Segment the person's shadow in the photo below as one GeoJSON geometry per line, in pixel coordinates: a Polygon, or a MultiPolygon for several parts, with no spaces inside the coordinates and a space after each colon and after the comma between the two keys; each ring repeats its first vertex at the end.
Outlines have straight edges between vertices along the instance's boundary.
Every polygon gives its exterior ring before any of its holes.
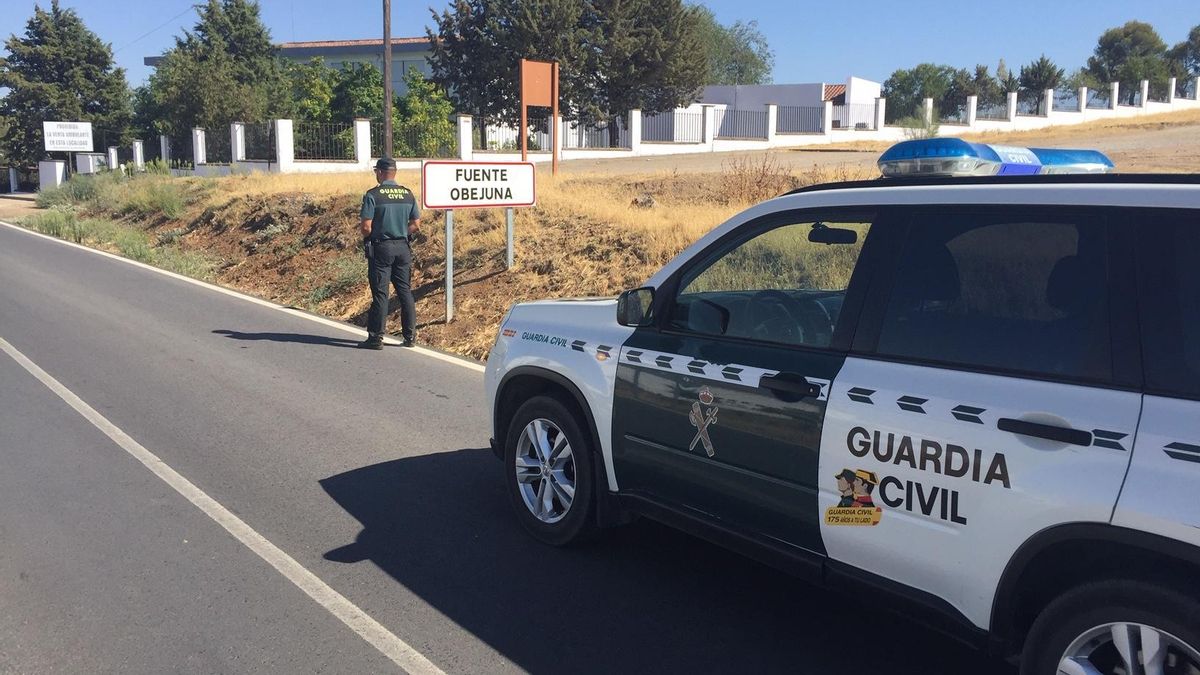
{"type": "Polygon", "coordinates": [[[319,335],[292,333],[266,332],[252,333],[242,332],[224,329],[212,330],[212,333],[225,336],[232,339],[247,341],[266,341],[307,344],[325,346],[356,348],[359,341],[352,339],[331,337],[319,335]]]}
{"type": "Polygon", "coordinates": [[[932,631],[887,612],[885,599],[851,597],[816,588],[744,557],[645,519],[605,533],[599,542],[562,549],[540,545],[523,531],[511,510],[503,466],[488,449],[465,449],[393,460],[348,471],[319,481],[324,491],[364,527],[352,541],[333,542],[324,559],[349,565],[369,561],[451,621],[528,672],[612,673],[675,672],[783,672],[822,675],[856,670],[908,675],[1008,673],[1007,669],[932,631]]]}

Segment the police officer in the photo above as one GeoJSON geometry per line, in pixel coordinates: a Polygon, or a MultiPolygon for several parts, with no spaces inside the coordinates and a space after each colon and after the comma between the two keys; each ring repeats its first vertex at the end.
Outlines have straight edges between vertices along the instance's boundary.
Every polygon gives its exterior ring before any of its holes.
{"type": "Polygon", "coordinates": [[[404,347],[413,347],[415,323],[415,308],[411,288],[412,255],[409,238],[416,230],[419,223],[420,212],[412,191],[395,183],[396,164],[390,157],[378,159],[374,171],[378,185],[364,194],[360,217],[360,227],[364,242],[364,251],[368,261],[368,276],[373,299],[367,318],[368,339],[358,344],[360,348],[380,350],[388,311],[389,278],[401,303],[401,324],[404,347]]]}

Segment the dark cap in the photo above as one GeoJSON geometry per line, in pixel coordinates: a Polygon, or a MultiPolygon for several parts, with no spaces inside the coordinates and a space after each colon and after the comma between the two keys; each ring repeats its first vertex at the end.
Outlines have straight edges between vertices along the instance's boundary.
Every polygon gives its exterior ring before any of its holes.
{"type": "Polygon", "coordinates": [[[374,168],[377,170],[386,171],[395,170],[397,165],[395,161],[389,157],[383,157],[377,161],[374,168]]]}

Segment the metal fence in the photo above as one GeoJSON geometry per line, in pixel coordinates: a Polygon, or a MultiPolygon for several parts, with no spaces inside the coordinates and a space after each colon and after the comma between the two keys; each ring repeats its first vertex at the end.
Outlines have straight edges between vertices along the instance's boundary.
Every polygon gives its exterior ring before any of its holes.
{"type": "Polygon", "coordinates": [[[1023,90],[1018,92],[1017,108],[1016,112],[1017,116],[1041,116],[1045,114],[1046,104],[1044,97],[1035,92],[1023,90]]]}
{"type": "Polygon", "coordinates": [[[1167,103],[1169,96],[1169,82],[1165,81],[1161,82],[1150,82],[1148,96],[1148,101],[1152,102],[1167,103]]]}
{"type": "Polygon", "coordinates": [[[623,120],[619,118],[615,118],[609,122],[590,125],[564,121],[562,128],[564,148],[569,149],[583,149],[587,148],[606,149],[631,148],[631,135],[623,120]]]}
{"type": "Polygon", "coordinates": [[[873,130],[875,126],[875,104],[860,104],[852,103],[841,105],[834,105],[832,113],[832,128],[839,129],[873,130]]]}
{"type": "MultiPolygon", "coordinates": [[[[40,177],[38,167],[11,167],[16,169],[17,184],[16,187],[18,192],[35,192],[39,189],[40,177]]],[[[9,167],[5,166],[0,166],[0,192],[6,193],[10,191],[10,184],[9,167]]],[[[74,172],[74,166],[70,169],[74,172]]]]}
{"type": "Polygon", "coordinates": [[[293,128],[294,158],[298,161],[355,161],[355,154],[353,124],[343,123],[308,122],[295,122],[293,128]]]}
{"type": "Polygon", "coordinates": [[[716,138],[729,139],[764,139],[768,137],[768,115],[766,111],[755,111],[731,109],[715,109],[714,124],[716,131],[716,138]]]}
{"type": "Polygon", "coordinates": [[[978,106],[976,112],[976,120],[1008,121],[1008,109],[1007,102],[1003,103],[996,103],[978,106]]]}
{"type": "Polygon", "coordinates": [[[937,118],[940,124],[967,124],[967,109],[966,102],[951,104],[943,101],[942,106],[944,109],[937,109],[937,118]]]}
{"type": "Polygon", "coordinates": [[[1053,110],[1057,112],[1081,112],[1082,108],[1077,89],[1058,89],[1054,90],[1053,110]]]}
{"type": "Polygon", "coordinates": [[[150,135],[145,137],[142,144],[143,150],[143,159],[146,164],[162,159],[161,144],[159,135],[150,135]]]}
{"type": "Polygon", "coordinates": [[[677,143],[702,143],[704,139],[704,114],[696,112],[668,112],[659,114],[642,116],[642,142],[677,143]]]}
{"type": "Polygon", "coordinates": [[[824,126],[824,106],[779,106],[777,110],[776,125],[776,132],[785,134],[802,133],[822,133],[824,126]]]}
{"type": "Polygon", "coordinates": [[[1089,109],[1107,109],[1111,108],[1112,99],[1111,98],[1111,90],[1102,90],[1088,89],[1088,98],[1085,105],[1089,109]]]}
{"type": "MultiPolygon", "coordinates": [[[[484,151],[520,151],[520,133],[516,126],[488,124],[485,127],[485,139],[479,139],[478,134],[474,134],[473,146],[475,150],[484,151]]],[[[550,124],[550,115],[528,116],[527,145],[528,151],[549,151],[551,145],[550,124]]]]}
{"type": "Polygon", "coordinates": [[[232,163],[232,152],[230,132],[230,126],[224,125],[218,128],[205,130],[205,164],[226,165],[232,163]]]}
{"type": "Polygon", "coordinates": [[[244,128],[245,154],[244,159],[254,161],[263,161],[272,162],[277,160],[277,151],[275,125],[271,122],[264,122],[260,123],[245,123],[244,128]]]}
{"type": "MultiPolygon", "coordinates": [[[[420,128],[398,128],[393,126],[393,156],[397,158],[415,158],[428,159],[449,158],[458,157],[458,136],[455,128],[447,128],[440,131],[420,128]]],[[[384,128],[382,120],[372,120],[370,124],[370,151],[372,157],[381,157],[384,153],[384,128]]],[[[478,139],[474,143],[478,147],[478,139]]],[[[478,136],[473,131],[473,137],[478,136]]]]}
{"type": "Polygon", "coordinates": [[[1123,90],[1120,96],[1121,100],[1118,104],[1123,107],[1140,107],[1142,104],[1142,94],[1140,88],[1138,88],[1129,93],[1123,90]]]}
{"type": "Polygon", "coordinates": [[[1186,79],[1177,79],[1176,84],[1176,90],[1175,94],[1177,98],[1181,98],[1193,100],[1197,100],[1197,88],[1196,90],[1197,80],[1194,76],[1186,79]]]}
{"type": "Polygon", "coordinates": [[[169,164],[171,168],[186,169],[194,169],[194,163],[193,139],[190,131],[172,135],[168,138],[170,158],[169,164]]]}

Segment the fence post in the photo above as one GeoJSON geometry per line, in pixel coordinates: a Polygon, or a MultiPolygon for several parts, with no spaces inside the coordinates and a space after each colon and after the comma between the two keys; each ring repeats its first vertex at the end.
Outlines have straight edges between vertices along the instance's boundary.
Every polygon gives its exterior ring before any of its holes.
{"type": "Polygon", "coordinates": [[[1015,120],[1017,115],[1018,93],[1016,92],[1008,92],[1007,94],[1006,117],[1007,121],[1011,122],[1015,120]]]}
{"type": "Polygon", "coordinates": [[[778,111],[778,104],[766,104],[767,120],[766,139],[768,144],[772,145],[776,142],[778,111]]]}
{"type": "Polygon", "coordinates": [[[1045,107],[1045,116],[1048,118],[1053,111],[1055,89],[1047,89],[1042,93],[1046,104],[1045,107]]]}
{"type": "MultiPolygon", "coordinates": [[[[932,98],[925,98],[923,102],[923,118],[926,126],[931,126],[933,122],[934,103],[932,98]]],[[[831,102],[826,102],[827,110],[831,110],[831,102]]]]}
{"type": "Polygon", "coordinates": [[[354,140],[355,162],[363,169],[370,168],[372,151],[371,145],[370,120],[366,118],[355,118],[353,122],[354,134],[354,140]]]}
{"type": "Polygon", "coordinates": [[[17,171],[15,167],[8,167],[8,177],[10,189],[10,192],[17,192],[19,185],[17,171]]]}
{"type": "Polygon", "coordinates": [[[241,122],[233,122],[230,126],[231,156],[231,164],[246,161],[245,123],[241,122]]]}
{"type": "Polygon", "coordinates": [[[1192,96],[1192,100],[1195,101],[1200,100],[1200,75],[1194,79],[1193,83],[1192,96]]]}
{"type": "Polygon", "coordinates": [[[107,146],[107,160],[109,169],[114,171],[119,169],[118,146],[107,146]]]}
{"type": "Polygon", "coordinates": [[[710,151],[714,149],[716,133],[715,124],[715,108],[711,105],[702,105],[703,121],[703,143],[710,151]]]}
{"type": "Polygon", "coordinates": [[[289,173],[294,170],[294,153],[293,121],[289,119],[278,119],[273,121],[276,137],[276,156],[277,172],[282,173],[289,173]]]}
{"type": "Polygon", "coordinates": [[[1120,91],[1120,82],[1112,82],[1110,84],[1111,92],[1110,109],[1115,111],[1118,106],[1120,91]]]}
{"type": "Polygon", "coordinates": [[[823,102],[822,123],[822,134],[829,137],[832,133],[833,125],[833,105],[832,101],[828,100],[823,102]]]}
{"type": "Polygon", "coordinates": [[[194,128],[192,131],[193,147],[193,160],[194,166],[198,168],[201,165],[206,164],[206,155],[205,130],[200,128],[194,128]]]}
{"type": "Polygon", "coordinates": [[[136,171],[143,171],[145,168],[144,153],[144,145],[142,140],[138,139],[133,141],[133,163],[136,171]]]}
{"type": "Polygon", "coordinates": [[[966,123],[968,127],[974,127],[977,119],[978,101],[978,95],[971,95],[967,97],[966,110],[966,123]]]}
{"type": "Polygon", "coordinates": [[[171,153],[170,140],[168,136],[164,135],[159,135],[160,157],[164,164],[169,167],[170,165],[171,153]]]}
{"type": "Polygon", "coordinates": [[[1173,104],[1175,99],[1177,83],[1177,78],[1173,77],[1168,79],[1167,104],[1173,104]]]}
{"type": "Polygon", "coordinates": [[[473,158],[473,119],[471,115],[461,114],[456,117],[457,124],[458,154],[459,159],[463,161],[471,161],[473,158]]]}
{"type": "Polygon", "coordinates": [[[886,98],[880,97],[875,98],[875,122],[874,127],[876,131],[882,130],[885,125],[886,113],[886,98]]]}
{"type": "Polygon", "coordinates": [[[1084,86],[1079,88],[1078,92],[1079,106],[1080,113],[1086,113],[1089,93],[1088,87],[1084,86]]]}
{"type": "Polygon", "coordinates": [[[1141,94],[1141,103],[1140,107],[1145,108],[1147,107],[1148,100],[1149,94],[1149,80],[1142,80],[1140,84],[1141,94]]]}
{"type": "Polygon", "coordinates": [[[638,109],[629,111],[628,123],[629,143],[632,154],[637,154],[641,151],[642,133],[642,112],[638,109]]]}

